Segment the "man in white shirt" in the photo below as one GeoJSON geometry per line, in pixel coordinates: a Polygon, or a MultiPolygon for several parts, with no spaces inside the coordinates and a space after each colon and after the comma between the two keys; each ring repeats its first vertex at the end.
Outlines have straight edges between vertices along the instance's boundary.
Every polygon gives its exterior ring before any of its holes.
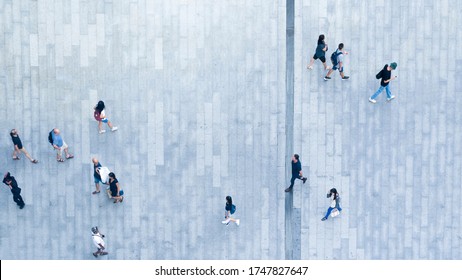
{"type": "Polygon", "coordinates": [[[97,251],[93,253],[93,254],[95,258],[99,255],[106,255],[109,253],[104,251],[105,247],[105,243],[103,239],[105,236],[99,232],[98,228],[96,226],[91,229],[93,242],[97,248],[97,251]]]}

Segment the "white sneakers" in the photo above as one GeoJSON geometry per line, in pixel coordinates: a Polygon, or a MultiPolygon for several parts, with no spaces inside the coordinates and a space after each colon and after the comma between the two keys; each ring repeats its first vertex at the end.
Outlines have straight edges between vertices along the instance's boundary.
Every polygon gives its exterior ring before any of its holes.
{"type": "Polygon", "coordinates": [[[113,132],[119,129],[117,128],[119,127],[114,126],[113,126],[111,130],[113,132]]]}
{"type": "MultiPolygon", "coordinates": [[[[229,225],[229,224],[231,220],[229,218],[227,219],[222,221],[222,225],[223,224],[229,225]]],[[[240,219],[236,219],[235,222],[238,227],[240,224],[240,219]]]]}
{"type": "Polygon", "coordinates": [[[106,132],[106,130],[100,130],[99,133],[102,134],[106,132]]]}
{"type": "Polygon", "coordinates": [[[369,98],[369,102],[373,103],[374,105],[376,102],[376,100],[371,98],[369,98]]]}
{"type": "Polygon", "coordinates": [[[312,70],[314,68],[311,66],[307,66],[307,69],[312,70]]]}
{"type": "Polygon", "coordinates": [[[389,98],[387,98],[387,100],[388,102],[394,99],[396,97],[393,95],[389,98]]]}

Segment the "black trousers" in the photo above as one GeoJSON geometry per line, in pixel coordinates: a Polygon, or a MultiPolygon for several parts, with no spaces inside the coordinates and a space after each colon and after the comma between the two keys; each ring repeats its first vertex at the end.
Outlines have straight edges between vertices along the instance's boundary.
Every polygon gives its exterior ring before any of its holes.
{"type": "Polygon", "coordinates": [[[20,194],[13,194],[13,199],[15,203],[19,206],[24,206],[25,204],[20,194]]]}
{"type": "Polygon", "coordinates": [[[297,179],[303,180],[303,178],[305,177],[297,175],[292,175],[290,187],[291,189],[293,186],[296,178],[297,179]]]}

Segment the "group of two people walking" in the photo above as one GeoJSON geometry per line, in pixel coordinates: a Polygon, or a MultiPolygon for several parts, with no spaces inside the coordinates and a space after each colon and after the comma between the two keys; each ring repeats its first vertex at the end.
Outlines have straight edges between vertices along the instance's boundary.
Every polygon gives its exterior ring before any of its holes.
{"type": "MultiPolygon", "coordinates": [[[[298,154],[294,154],[291,161],[292,169],[292,175],[289,187],[285,189],[285,192],[292,192],[294,184],[296,179],[302,180],[303,184],[306,184],[307,178],[303,176],[302,169],[302,165],[298,154]]],[[[331,203],[325,215],[321,220],[323,221],[327,220],[329,216],[335,217],[343,210],[340,206],[340,196],[336,188],[332,188],[326,196],[331,199],[331,203]]]]}

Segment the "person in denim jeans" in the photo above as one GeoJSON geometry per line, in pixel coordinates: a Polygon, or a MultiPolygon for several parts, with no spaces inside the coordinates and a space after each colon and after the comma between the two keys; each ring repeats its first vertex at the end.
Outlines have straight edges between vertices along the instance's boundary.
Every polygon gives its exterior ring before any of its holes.
{"type": "Polygon", "coordinates": [[[331,204],[327,211],[325,215],[321,220],[323,221],[327,220],[329,216],[334,209],[337,209],[338,211],[342,211],[342,209],[340,206],[340,198],[338,193],[336,189],[334,188],[333,187],[327,195],[328,196],[326,197],[331,199],[331,204]]]}
{"type": "Polygon", "coordinates": [[[381,79],[381,85],[377,91],[369,98],[369,102],[374,103],[375,105],[377,96],[385,89],[386,91],[387,97],[387,101],[392,101],[395,97],[395,96],[391,94],[391,92],[389,88],[389,83],[393,80],[397,78],[397,76],[392,77],[391,72],[397,68],[397,62],[393,62],[389,65],[385,65],[384,67],[376,76],[377,79],[381,79]]]}

